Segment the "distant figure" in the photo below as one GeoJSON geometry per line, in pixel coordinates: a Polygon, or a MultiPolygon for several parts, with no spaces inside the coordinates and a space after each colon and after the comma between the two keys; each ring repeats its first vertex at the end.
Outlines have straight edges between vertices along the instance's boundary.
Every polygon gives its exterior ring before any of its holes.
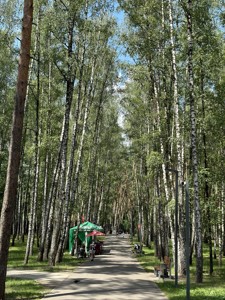
{"type": "Polygon", "coordinates": [[[85,246],[83,243],[82,245],[79,252],[79,257],[81,258],[85,258],[86,256],[85,250],[85,246]]]}
{"type": "Polygon", "coordinates": [[[93,241],[90,246],[90,258],[92,262],[94,260],[95,252],[95,244],[93,241]]]}

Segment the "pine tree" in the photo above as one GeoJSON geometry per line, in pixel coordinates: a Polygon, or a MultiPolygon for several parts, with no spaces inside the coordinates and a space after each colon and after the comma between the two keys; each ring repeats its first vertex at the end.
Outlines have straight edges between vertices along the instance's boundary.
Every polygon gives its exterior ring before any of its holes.
{"type": "Polygon", "coordinates": [[[5,286],[7,263],[10,238],[11,228],[17,197],[18,178],[20,162],[20,156],[23,127],[24,107],[25,102],[30,58],[31,36],[33,13],[33,0],[24,0],[24,6],[22,28],[21,48],[16,91],[12,130],[10,147],[9,152],[8,168],[3,203],[1,212],[0,231],[0,263],[1,267],[0,272],[0,299],[5,300],[5,286]]]}

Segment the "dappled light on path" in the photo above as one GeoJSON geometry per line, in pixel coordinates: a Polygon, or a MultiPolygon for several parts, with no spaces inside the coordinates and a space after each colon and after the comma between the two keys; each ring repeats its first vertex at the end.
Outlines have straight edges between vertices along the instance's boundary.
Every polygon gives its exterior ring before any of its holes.
{"type": "Polygon", "coordinates": [[[165,300],[167,299],[153,282],[151,282],[150,274],[146,273],[139,264],[136,259],[132,257],[131,246],[130,248],[128,236],[123,237],[119,236],[109,235],[104,243],[104,254],[95,257],[94,261],[87,261],[83,264],[68,278],[63,282],[61,286],[56,288],[48,295],[43,299],[84,299],[88,300],[95,299],[103,300],[117,299],[127,299],[165,300]]]}
{"type": "Polygon", "coordinates": [[[136,258],[132,257],[132,253],[128,235],[124,236],[108,235],[104,241],[103,254],[95,256],[94,261],[87,259],[73,272],[41,272],[30,270],[8,270],[8,276],[31,279],[37,280],[37,281],[51,289],[50,293],[46,295],[43,299],[54,300],[85,300],[133,300],[168,300],[154,282],[155,278],[154,273],[148,273],[141,267],[136,258]]]}

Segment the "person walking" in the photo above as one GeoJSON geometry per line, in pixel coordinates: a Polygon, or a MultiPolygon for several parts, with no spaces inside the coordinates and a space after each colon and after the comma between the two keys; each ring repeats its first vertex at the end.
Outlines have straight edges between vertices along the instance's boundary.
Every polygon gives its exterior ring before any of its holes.
{"type": "Polygon", "coordinates": [[[90,246],[90,260],[93,261],[94,260],[95,252],[95,245],[94,241],[93,241],[90,246]]]}

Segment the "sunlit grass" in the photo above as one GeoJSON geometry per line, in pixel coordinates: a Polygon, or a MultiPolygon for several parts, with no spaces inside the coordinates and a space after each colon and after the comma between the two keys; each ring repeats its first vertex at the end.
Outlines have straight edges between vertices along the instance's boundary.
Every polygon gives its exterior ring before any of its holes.
{"type": "MultiPolygon", "coordinates": [[[[212,276],[209,275],[209,265],[208,248],[209,247],[205,246],[204,251],[204,261],[203,284],[195,284],[195,261],[193,258],[193,266],[190,266],[190,300],[225,300],[225,260],[223,257],[223,266],[221,267],[218,266],[218,260],[214,259],[214,271],[212,276]]],[[[168,279],[163,280],[159,279],[156,283],[160,288],[167,296],[169,300],[186,300],[186,278],[181,278],[183,279],[179,279],[177,288],[175,287],[174,280],[168,279]]],[[[142,266],[144,267],[147,272],[154,272],[154,266],[159,264],[159,260],[154,256],[154,250],[146,247],[143,247],[145,254],[137,257],[142,266]]],[[[174,269],[172,269],[172,274],[174,274],[174,269]]]]}
{"type": "Polygon", "coordinates": [[[29,257],[29,259],[28,264],[24,265],[24,261],[26,246],[26,244],[19,241],[18,241],[16,246],[11,246],[9,251],[8,268],[21,269],[25,270],[27,269],[31,270],[34,269],[40,271],[48,271],[52,272],[65,271],[70,271],[75,269],[79,264],[83,262],[83,260],[81,259],[77,259],[76,257],[72,256],[67,252],[64,253],[63,260],[62,262],[58,263],[53,267],[49,266],[47,261],[45,261],[41,262],[37,261],[38,252],[38,248],[34,247],[33,255],[29,257]]]}
{"type": "MultiPolygon", "coordinates": [[[[222,280],[216,280],[216,282],[213,282],[213,280],[208,280],[210,281],[205,280],[202,284],[198,284],[191,282],[190,299],[197,300],[225,300],[225,292],[224,281],[222,280]]],[[[175,288],[174,283],[165,281],[164,283],[162,282],[157,283],[159,287],[163,290],[170,300],[186,300],[186,284],[183,282],[179,283],[177,288],[175,288]]]]}
{"type": "MultiPolygon", "coordinates": [[[[9,256],[7,265],[8,269],[31,270],[44,271],[51,272],[68,271],[72,271],[80,264],[85,260],[81,259],[78,259],[67,252],[64,254],[62,262],[57,264],[53,267],[48,266],[48,261],[40,262],[37,261],[38,252],[38,248],[34,246],[34,250],[33,255],[29,257],[28,264],[24,265],[24,260],[26,248],[26,244],[19,241],[17,241],[15,246],[11,246],[9,250],[9,256]]],[[[7,278],[6,283],[6,299],[21,299],[25,300],[32,299],[39,299],[43,298],[43,295],[47,293],[49,289],[47,289],[34,280],[21,279],[13,278],[7,278]]]]}
{"type": "Polygon", "coordinates": [[[22,300],[29,299],[41,299],[47,291],[44,287],[37,283],[36,281],[32,280],[12,278],[7,278],[6,283],[6,300],[13,299],[24,299],[22,300]]]}

